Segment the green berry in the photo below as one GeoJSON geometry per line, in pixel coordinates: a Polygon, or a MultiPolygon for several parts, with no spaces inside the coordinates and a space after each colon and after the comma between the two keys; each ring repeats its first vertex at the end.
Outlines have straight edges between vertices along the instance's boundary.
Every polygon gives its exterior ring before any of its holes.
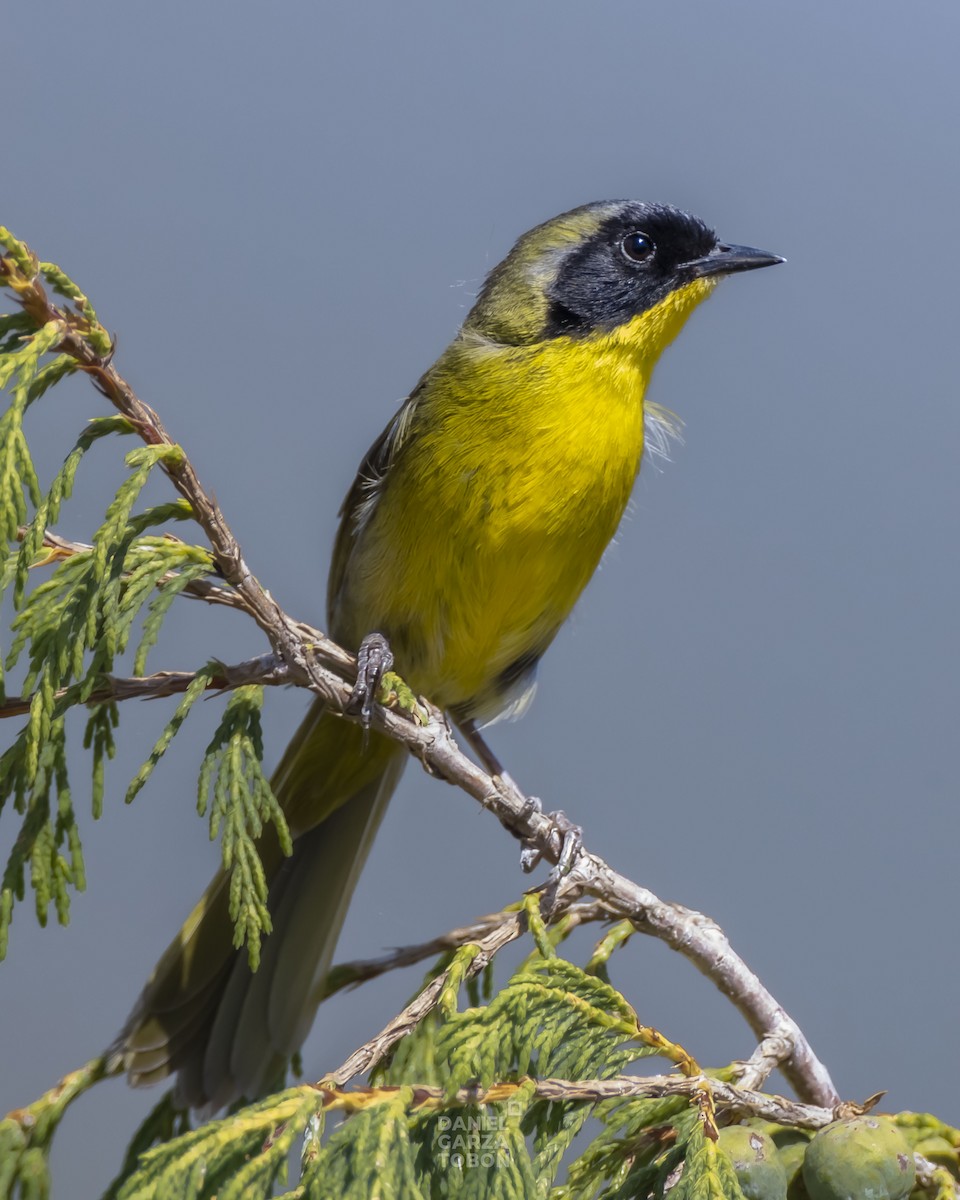
{"type": "Polygon", "coordinates": [[[775,1144],[769,1135],[757,1129],[741,1125],[725,1127],[720,1132],[719,1145],[730,1157],[742,1191],[747,1200],[786,1200],[786,1175],[775,1144]]]}
{"type": "Polygon", "coordinates": [[[905,1200],[914,1186],[916,1173],[913,1155],[904,1137],[890,1119],[876,1116],[864,1116],[852,1120],[837,1122],[821,1130],[810,1143],[804,1156],[803,1177],[811,1200],[905,1200]]]}

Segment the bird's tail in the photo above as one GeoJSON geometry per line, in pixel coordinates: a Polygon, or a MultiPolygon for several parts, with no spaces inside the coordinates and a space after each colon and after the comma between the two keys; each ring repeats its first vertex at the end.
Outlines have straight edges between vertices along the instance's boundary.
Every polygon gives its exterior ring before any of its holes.
{"type": "Polygon", "coordinates": [[[257,844],[269,883],[269,908],[274,929],[264,942],[259,969],[251,973],[245,949],[235,950],[229,908],[229,880],[221,869],[157,964],[113,1049],[122,1059],[131,1085],[147,1085],[178,1071],[178,1101],[196,1108],[216,1109],[242,1096],[253,1099],[277,1083],[285,1063],[306,1038],[316,1008],[316,986],[328,971],[347,907],[387,804],[406,762],[398,745],[333,716],[315,703],[289,746],[272,781],[295,841],[292,856],[284,857],[272,825],[257,844]]]}

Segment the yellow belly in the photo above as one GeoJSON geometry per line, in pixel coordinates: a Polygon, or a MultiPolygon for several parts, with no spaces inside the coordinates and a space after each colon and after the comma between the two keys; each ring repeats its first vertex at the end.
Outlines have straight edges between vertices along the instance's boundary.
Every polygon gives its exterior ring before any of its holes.
{"type": "MultiPolygon", "coordinates": [[[[643,394],[657,355],[644,352],[652,322],[649,310],[643,324],[584,339],[559,338],[525,347],[502,347],[462,338],[453,344],[428,376],[371,515],[353,547],[338,601],[339,636],[356,644],[368,631],[379,630],[391,640],[398,670],[413,687],[444,707],[490,715],[503,688],[503,677],[519,660],[539,658],[571,611],[618,526],[632,490],[643,450],[643,394]]],[[[702,292],[665,305],[662,320],[679,325],[702,292]]],[[[653,342],[658,352],[669,338],[660,327],[653,342]]]]}
{"type": "Polygon", "coordinates": [[[484,696],[502,673],[524,655],[542,653],[575,603],[617,527],[632,488],[643,447],[642,375],[626,356],[616,369],[597,370],[597,358],[574,344],[564,357],[516,350],[506,362],[502,349],[486,363],[453,364],[427,389],[371,519],[351,557],[344,596],[354,640],[377,628],[393,643],[399,671],[417,688],[444,706],[454,707],[484,696]],[[458,386],[458,369],[469,377],[470,403],[458,386]]]}

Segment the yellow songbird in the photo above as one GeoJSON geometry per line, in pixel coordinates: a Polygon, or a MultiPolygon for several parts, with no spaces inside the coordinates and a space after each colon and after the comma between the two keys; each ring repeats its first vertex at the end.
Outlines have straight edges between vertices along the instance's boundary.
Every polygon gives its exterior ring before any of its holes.
{"type": "MultiPolygon", "coordinates": [[[[487,280],[456,338],[421,380],[363,460],[343,506],[327,592],[329,632],[352,651],[373,631],[387,639],[401,677],[463,724],[521,711],[532,692],[537,663],[576,603],[622,518],[640,465],[646,425],[664,420],[643,397],[659,356],[721,276],[782,262],[777,255],[723,242],[701,221],[672,207],[628,201],[592,203],[555,217],[524,235],[487,280]]],[[[216,1107],[266,1090],[304,1038],[313,1020],[315,985],[328,969],[350,896],[407,755],[398,745],[327,712],[316,702],[282,758],[273,782],[295,840],[292,857],[284,858],[272,832],[261,839],[273,925],[255,975],[233,945],[225,875],[218,873],[153,972],[116,1045],[132,1084],[146,1084],[178,1070],[179,1099],[195,1106],[216,1107]]]]}

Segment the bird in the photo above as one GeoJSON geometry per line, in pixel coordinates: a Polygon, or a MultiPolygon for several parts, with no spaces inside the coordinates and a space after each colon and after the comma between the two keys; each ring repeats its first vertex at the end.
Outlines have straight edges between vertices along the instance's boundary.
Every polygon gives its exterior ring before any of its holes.
{"type": "MultiPolygon", "coordinates": [[[[525,233],[487,277],[454,340],[422,377],[366,454],[342,505],[327,590],[328,629],[335,641],[354,652],[380,646],[415,693],[427,697],[466,730],[521,713],[533,697],[537,666],[589,581],[625,512],[647,442],[671,427],[668,413],[645,396],[657,359],[722,277],[784,262],[779,255],[722,241],[704,221],[671,205],[622,200],[587,203],[548,220],[525,233]]],[[[268,880],[272,926],[256,973],[234,944],[226,874],[220,869],[157,964],[112,1049],[133,1085],[147,1085],[175,1073],[177,1103],[208,1112],[275,1087],[314,1022],[318,985],[328,971],[349,900],[408,754],[399,744],[314,702],[271,779],[294,841],[291,856],[284,856],[272,825],[257,844],[268,880]]]]}

